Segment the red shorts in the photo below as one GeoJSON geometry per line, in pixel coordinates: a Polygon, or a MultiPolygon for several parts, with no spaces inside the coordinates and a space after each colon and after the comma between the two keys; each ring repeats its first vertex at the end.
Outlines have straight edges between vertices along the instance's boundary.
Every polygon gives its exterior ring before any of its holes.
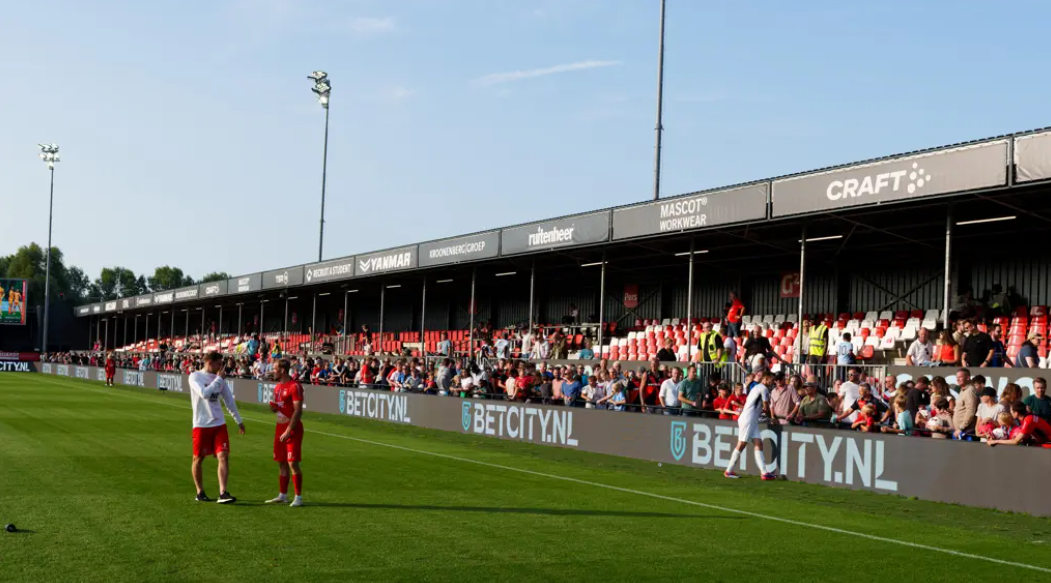
{"type": "Polygon", "coordinates": [[[107,369],[106,368],[105,373],[105,374],[108,379],[112,379],[115,375],[115,370],[107,369]]]}
{"type": "Polygon", "coordinates": [[[280,438],[289,427],[288,423],[276,424],[274,442],[274,461],[281,462],[301,462],[301,449],[304,431],[301,423],[293,430],[291,438],[285,442],[281,442],[280,438]]]}
{"type": "Polygon", "coordinates": [[[198,457],[214,456],[219,452],[229,452],[229,438],[226,424],[220,426],[205,428],[193,428],[192,436],[193,440],[193,456],[198,457]]]}

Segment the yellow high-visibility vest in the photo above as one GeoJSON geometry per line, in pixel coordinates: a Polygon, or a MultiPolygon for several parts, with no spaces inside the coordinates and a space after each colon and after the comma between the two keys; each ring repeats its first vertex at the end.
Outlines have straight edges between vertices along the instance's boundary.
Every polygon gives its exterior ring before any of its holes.
{"type": "Polygon", "coordinates": [[[809,355],[813,356],[824,357],[826,354],[826,347],[828,335],[828,328],[823,323],[811,328],[809,334],[809,355]]]}

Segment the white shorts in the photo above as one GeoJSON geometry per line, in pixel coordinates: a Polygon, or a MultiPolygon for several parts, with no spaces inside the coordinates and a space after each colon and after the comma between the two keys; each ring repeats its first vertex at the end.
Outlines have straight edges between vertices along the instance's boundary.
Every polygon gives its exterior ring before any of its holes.
{"type": "Polygon", "coordinates": [[[738,419],[739,437],[739,442],[749,442],[754,439],[761,439],[761,434],[757,417],[747,418],[743,417],[738,419]]]}

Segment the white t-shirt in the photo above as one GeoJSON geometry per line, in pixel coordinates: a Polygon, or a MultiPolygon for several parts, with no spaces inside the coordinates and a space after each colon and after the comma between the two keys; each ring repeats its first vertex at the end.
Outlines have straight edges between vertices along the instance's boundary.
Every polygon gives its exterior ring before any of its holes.
{"type": "MultiPolygon", "coordinates": [[[[852,406],[856,403],[860,395],[860,386],[850,381],[846,381],[841,384],[838,393],[841,399],[841,407],[843,411],[849,411],[852,406]]],[[[852,423],[856,420],[858,413],[855,411],[842,419],[852,423]]]]}
{"type": "Polygon", "coordinates": [[[918,365],[927,364],[933,360],[934,344],[929,341],[925,344],[918,339],[915,339],[907,351],[907,356],[911,357],[913,364],[918,365]]]}
{"type": "Polygon", "coordinates": [[[996,403],[990,406],[980,402],[977,408],[977,417],[979,420],[988,419],[992,419],[995,423],[999,414],[1004,411],[1003,405],[996,403]]]}
{"type": "Polygon", "coordinates": [[[525,354],[530,354],[532,349],[534,338],[531,333],[528,333],[522,337],[522,352],[525,354]]]}
{"type": "Polygon", "coordinates": [[[666,407],[679,407],[679,388],[681,381],[677,383],[670,378],[662,382],[659,395],[666,407]]]}
{"type": "Polygon", "coordinates": [[[734,338],[726,336],[723,344],[724,354],[727,358],[728,361],[732,362],[736,361],[737,351],[737,344],[734,338]]]}
{"type": "Polygon", "coordinates": [[[220,398],[237,423],[242,423],[233,395],[229,386],[222,377],[203,371],[197,371],[189,375],[189,380],[193,417],[193,428],[205,428],[216,427],[226,424],[220,398]]]}
{"type": "Polygon", "coordinates": [[[770,399],[770,395],[769,388],[763,384],[761,383],[755,385],[749,392],[744,406],[738,419],[739,427],[746,427],[756,423],[763,412],[762,403],[768,403],[770,399]]]}

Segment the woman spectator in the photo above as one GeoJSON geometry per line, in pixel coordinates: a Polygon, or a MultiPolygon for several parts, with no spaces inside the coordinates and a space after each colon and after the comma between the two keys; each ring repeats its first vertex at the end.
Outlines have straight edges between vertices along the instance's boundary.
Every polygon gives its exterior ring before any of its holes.
{"type": "Polygon", "coordinates": [[[940,399],[946,399],[948,403],[947,411],[952,412],[955,407],[955,399],[952,395],[944,377],[938,376],[934,376],[931,381],[931,395],[930,399],[931,403],[935,403],[940,399]]]}
{"type": "Polygon", "coordinates": [[[925,422],[926,429],[931,432],[931,438],[948,439],[952,432],[952,415],[950,411],[950,405],[948,399],[942,398],[935,401],[932,397],[933,404],[929,415],[925,422]]]}
{"type": "Polygon", "coordinates": [[[1022,401],[1022,391],[1020,386],[1015,383],[1007,383],[1004,387],[999,403],[1005,412],[1010,410],[1011,404],[1022,401]]]}
{"type": "Polygon", "coordinates": [[[951,333],[947,330],[942,330],[936,343],[934,355],[936,360],[940,366],[951,366],[959,364],[960,360],[960,347],[954,339],[951,333]]]}
{"type": "Polygon", "coordinates": [[[1020,347],[1013,365],[1017,368],[1037,368],[1039,365],[1039,352],[1037,346],[1042,342],[1043,336],[1037,331],[1031,330],[1028,338],[1020,347]]]}

